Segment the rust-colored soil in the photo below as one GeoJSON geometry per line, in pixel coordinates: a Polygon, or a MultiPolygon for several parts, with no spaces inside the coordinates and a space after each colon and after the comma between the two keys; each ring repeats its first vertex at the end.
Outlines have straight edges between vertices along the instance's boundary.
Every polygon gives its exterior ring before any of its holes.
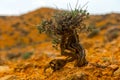
{"type": "Polygon", "coordinates": [[[0,80],[120,80],[120,30],[119,32],[120,26],[120,14],[110,13],[112,14],[100,15],[91,15],[89,19],[85,22],[91,25],[92,26],[96,26],[98,30],[97,33],[90,34],[82,33],[79,35],[80,39],[80,43],[82,44],[85,49],[86,53],[86,58],[89,62],[88,65],[81,67],[74,67],[74,62],[68,63],[65,67],[53,73],[51,69],[47,69],[46,73],[43,72],[44,68],[49,62],[51,60],[57,58],[65,58],[61,56],[60,55],[60,50],[55,50],[52,46],[52,44],[49,38],[44,34],[39,34],[37,30],[34,26],[34,25],[39,24],[42,19],[45,18],[49,18],[53,13],[53,12],[57,10],[46,8],[42,8],[24,15],[18,16],[0,16],[0,80]],[[114,29],[115,28],[119,31],[110,32],[110,30],[114,29]]]}

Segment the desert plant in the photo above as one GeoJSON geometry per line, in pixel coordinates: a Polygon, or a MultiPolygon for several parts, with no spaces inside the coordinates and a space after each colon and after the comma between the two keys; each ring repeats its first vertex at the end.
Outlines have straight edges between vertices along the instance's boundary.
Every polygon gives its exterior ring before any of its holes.
{"type": "Polygon", "coordinates": [[[33,52],[27,52],[23,54],[22,57],[23,59],[27,59],[31,57],[33,54],[33,52]]]}
{"type": "Polygon", "coordinates": [[[107,31],[105,34],[105,41],[108,42],[112,41],[120,36],[119,34],[120,32],[120,28],[112,27],[114,28],[111,28],[108,30],[107,31]]]}
{"type": "Polygon", "coordinates": [[[99,34],[100,30],[100,29],[95,26],[95,24],[89,24],[88,28],[91,32],[86,36],[89,38],[91,38],[99,34]]]}
{"type": "Polygon", "coordinates": [[[16,59],[20,57],[21,55],[21,53],[14,54],[12,53],[8,53],[6,56],[9,60],[16,59]]]}
{"type": "Polygon", "coordinates": [[[11,26],[14,28],[18,28],[19,27],[21,23],[19,22],[16,23],[11,26]]]}
{"type": "MultiPolygon", "coordinates": [[[[61,50],[61,55],[66,56],[67,56],[66,60],[66,64],[67,62],[71,62],[75,60],[76,60],[75,66],[82,66],[86,64],[87,62],[85,58],[85,53],[84,49],[80,43],[79,45],[79,41],[78,32],[88,31],[88,29],[84,23],[84,20],[88,17],[89,13],[85,10],[77,8],[74,8],[76,9],[70,11],[60,10],[53,15],[50,19],[46,20],[44,19],[37,27],[40,33],[44,32],[45,33],[50,36],[53,40],[54,41],[52,41],[54,45],[52,45],[56,48],[58,48],[58,46],[61,50]]],[[[54,63],[52,65],[52,66],[55,65],[59,65],[59,66],[63,64],[59,64],[57,59],[54,60],[57,60],[55,64],[53,59],[50,63],[54,63]],[[52,62],[53,60],[54,62],[52,62]]],[[[54,69],[53,67],[53,71],[55,71],[54,69]]],[[[60,67],[62,68],[64,66],[60,67]]]]}

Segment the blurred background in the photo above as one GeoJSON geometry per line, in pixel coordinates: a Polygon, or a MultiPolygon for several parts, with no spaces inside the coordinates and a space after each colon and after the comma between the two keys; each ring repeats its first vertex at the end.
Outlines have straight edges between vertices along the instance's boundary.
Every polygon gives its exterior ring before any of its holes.
{"type": "MultiPolygon", "coordinates": [[[[61,9],[68,9],[67,5],[70,3],[72,8],[74,8],[77,2],[77,0],[0,0],[0,15],[18,15],[22,14],[38,9],[42,7],[50,7],[54,8],[58,7],[59,9],[63,8],[61,9]]],[[[85,3],[88,8],[86,9],[92,14],[103,14],[113,12],[120,12],[120,8],[119,3],[120,5],[120,0],[79,0],[79,3],[82,7],[85,3]]]]}

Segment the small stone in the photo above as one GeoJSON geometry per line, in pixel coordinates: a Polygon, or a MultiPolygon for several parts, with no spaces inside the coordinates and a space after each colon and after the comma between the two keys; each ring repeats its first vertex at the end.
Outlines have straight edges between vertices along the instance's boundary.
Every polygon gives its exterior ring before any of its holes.
{"type": "Polygon", "coordinates": [[[6,72],[10,71],[10,70],[9,66],[0,66],[0,72],[6,72]]]}
{"type": "Polygon", "coordinates": [[[1,77],[0,80],[10,80],[10,78],[14,75],[6,75],[8,76],[1,77]]]}
{"type": "Polygon", "coordinates": [[[120,68],[118,69],[114,72],[114,76],[120,76],[120,68]]]}
{"type": "Polygon", "coordinates": [[[84,73],[81,73],[72,75],[71,76],[66,78],[65,80],[88,80],[88,74],[84,73]]]}
{"type": "Polygon", "coordinates": [[[105,71],[101,73],[103,74],[101,75],[107,75],[109,73],[105,71]]]}
{"type": "Polygon", "coordinates": [[[107,66],[113,70],[117,70],[119,67],[119,66],[114,64],[112,65],[107,66]]]}

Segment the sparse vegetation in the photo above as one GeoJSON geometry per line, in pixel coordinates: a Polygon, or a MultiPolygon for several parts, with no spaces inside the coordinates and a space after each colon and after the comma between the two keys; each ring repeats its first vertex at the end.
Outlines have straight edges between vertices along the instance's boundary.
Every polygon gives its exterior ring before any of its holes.
{"type": "Polygon", "coordinates": [[[105,34],[105,41],[109,41],[109,42],[114,40],[115,39],[120,36],[120,28],[112,28],[108,30],[105,34]]]}
{"type": "Polygon", "coordinates": [[[101,29],[95,29],[93,30],[92,31],[92,32],[88,34],[88,36],[86,37],[91,38],[99,34],[100,30],[101,29]]]}
{"type": "Polygon", "coordinates": [[[33,54],[33,52],[27,52],[23,54],[22,57],[23,59],[27,59],[31,57],[33,54]]]}
{"type": "Polygon", "coordinates": [[[8,53],[6,56],[9,60],[16,59],[20,57],[21,57],[21,53],[14,54],[12,53],[8,53]]]}

